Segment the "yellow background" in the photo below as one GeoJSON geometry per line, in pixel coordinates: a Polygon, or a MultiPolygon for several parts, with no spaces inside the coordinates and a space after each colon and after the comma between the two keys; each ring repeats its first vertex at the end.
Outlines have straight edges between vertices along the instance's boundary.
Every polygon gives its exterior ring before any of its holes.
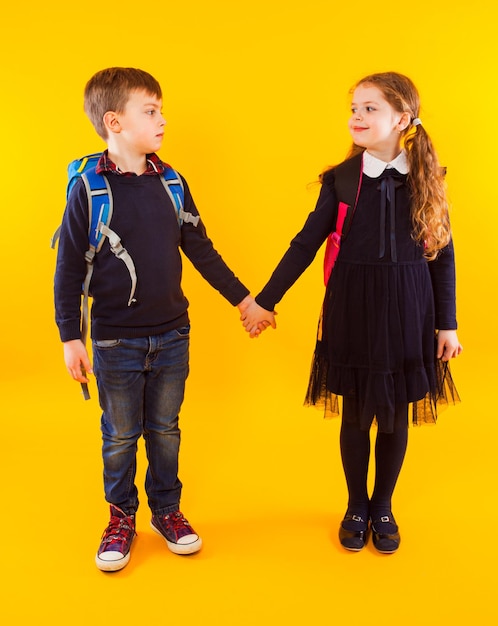
{"type": "Polygon", "coordinates": [[[475,625],[496,616],[496,418],[494,405],[496,328],[496,100],[496,1],[421,0],[417,3],[290,1],[137,3],[41,3],[29,0],[3,8],[1,22],[1,281],[2,506],[0,615],[4,624],[39,623],[179,622],[211,625],[329,623],[449,624],[458,621],[475,625]],[[421,117],[447,167],[457,257],[459,337],[466,351],[452,369],[464,403],[443,413],[436,428],[411,429],[409,450],[393,503],[403,537],[399,554],[379,557],[370,546],[357,556],[340,550],[336,532],[347,502],[338,449],[339,420],[324,421],[319,412],[302,407],[322,294],[321,255],[279,305],[278,328],[251,342],[239,327],[238,314],[185,263],[184,285],[191,302],[192,334],[191,372],[182,417],[181,475],[184,483],[183,510],[205,539],[201,554],[184,558],[173,556],[152,532],[143,488],[144,458],[140,449],[138,534],[130,565],[120,573],[106,576],[95,568],[93,557],[108,516],[101,485],[99,414],[94,383],[91,402],[85,402],[66,373],[53,317],[52,280],[55,257],[48,244],[64,208],[67,161],[103,147],[81,109],[84,83],[95,71],[110,65],[134,65],[153,73],[163,85],[167,132],[161,156],[186,176],[215,245],[241,278],[256,294],[313,206],[319,189],[313,183],[323,168],[342,159],[349,146],[347,126],[350,85],[367,72],[393,70],[408,74],[421,90],[421,117]]]}

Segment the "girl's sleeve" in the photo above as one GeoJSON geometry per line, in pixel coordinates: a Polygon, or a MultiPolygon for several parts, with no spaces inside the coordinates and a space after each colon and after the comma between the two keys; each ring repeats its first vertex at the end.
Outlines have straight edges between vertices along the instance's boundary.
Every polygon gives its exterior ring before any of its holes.
{"type": "Polygon", "coordinates": [[[311,263],[322,244],[334,228],[337,214],[337,203],[336,196],[333,186],[333,174],[329,172],[327,178],[327,182],[322,184],[320,194],[315,208],[309,215],[302,229],[290,243],[289,247],[274,271],[266,285],[256,297],[256,302],[266,310],[273,311],[275,306],[311,263]]]}
{"type": "Polygon", "coordinates": [[[451,239],[450,243],[444,248],[440,252],[435,260],[428,263],[431,277],[434,296],[436,319],[436,329],[441,330],[457,330],[456,309],[456,283],[455,262],[453,242],[451,239]]]}

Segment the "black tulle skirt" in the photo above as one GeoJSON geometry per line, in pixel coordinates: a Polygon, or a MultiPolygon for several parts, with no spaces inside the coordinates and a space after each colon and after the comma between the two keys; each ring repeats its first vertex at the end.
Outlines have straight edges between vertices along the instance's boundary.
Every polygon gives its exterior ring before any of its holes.
{"type": "Polygon", "coordinates": [[[361,429],[369,429],[374,418],[381,432],[393,432],[399,415],[404,415],[395,408],[403,404],[411,404],[411,420],[414,425],[436,423],[438,411],[449,404],[459,402],[459,396],[454,384],[448,363],[436,358],[435,314],[430,276],[425,261],[398,265],[366,265],[351,263],[337,263],[327,288],[318,327],[316,347],[313,357],[305,404],[323,409],[327,418],[340,415],[339,396],[355,399],[359,412],[355,419],[361,429]]]}

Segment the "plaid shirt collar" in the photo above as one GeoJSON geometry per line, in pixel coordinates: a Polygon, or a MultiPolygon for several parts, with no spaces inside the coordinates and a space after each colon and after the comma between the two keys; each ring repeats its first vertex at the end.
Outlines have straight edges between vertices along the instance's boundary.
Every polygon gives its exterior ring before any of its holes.
{"type": "MultiPolygon", "coordinates": [[[[135,172],[123,172],[118,167],[109,157],[108,150],[105,150],[99,160],[96,167],[96,172],[99,174],[108,172],[115,174],[128,177],[136,176],[135,172]]],[[[155,153],[146,154],[147,167],[143,175],[159,175],[163,173],[165,169],[165,165],[155,153]]]]}

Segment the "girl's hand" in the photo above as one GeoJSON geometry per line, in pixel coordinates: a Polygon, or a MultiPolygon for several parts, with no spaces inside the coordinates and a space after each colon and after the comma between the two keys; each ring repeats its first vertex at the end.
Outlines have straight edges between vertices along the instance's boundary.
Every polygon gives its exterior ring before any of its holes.
{"type": "Polygon", "coordinates": [[[443,361],[447,361],[458,356],[462,352],[463,348],[461,344],[459,343],[456,330],[439,330],[437,338],[437,358],[441,358],[443,361]]]}
{"type": "Polygon", "coordinates": [[[268,311],[257,304],[254,299],[248,303],[241,312],[241,316],[240,318],[245,329],[249,334],[251,338],[259,337],[257,336],[269,326],[276,329],[275,312],[268,311]]]}

